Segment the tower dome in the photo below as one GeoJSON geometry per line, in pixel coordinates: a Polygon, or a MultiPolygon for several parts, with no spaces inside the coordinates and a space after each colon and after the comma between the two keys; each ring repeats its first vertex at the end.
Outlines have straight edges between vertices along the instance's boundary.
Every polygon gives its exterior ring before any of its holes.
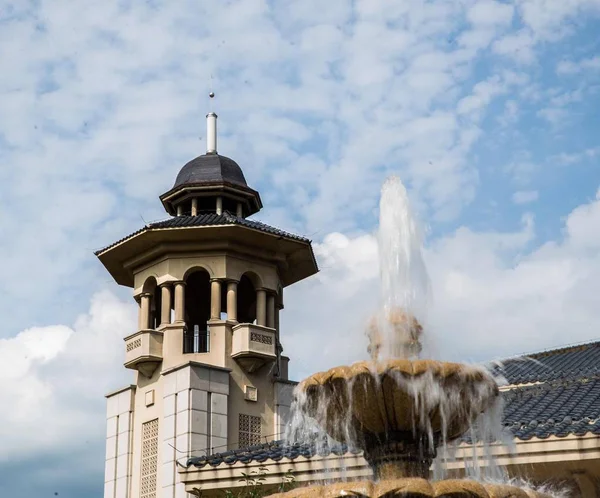
{"type": "Polygon", "coordinates": [[[244,218],[257,212],[262,208],[262,204],[259,193],[248,186],[241,168],[236,161],[217,153],[216,146],[216,127],[217,115],[211,112],[207,116],[207,152],[190,161],[182,167],[177,176],[173,187],[160,198],[167,212],[174,216],[195,216],[207,213],[214,213],[220,215],[224,212],[228,212],[240,218],[244,218]]]}
{"type": "Polygon", "coordinates": [[[207,153],[196,158],[185,164],[178,174],[175,181],[173,188],[179,187],[183,185],[192,185],[222,183],[229,183],[246,187],[248,186],[241,168],[235,161],[225,156],[214,153],[207,153]]]}

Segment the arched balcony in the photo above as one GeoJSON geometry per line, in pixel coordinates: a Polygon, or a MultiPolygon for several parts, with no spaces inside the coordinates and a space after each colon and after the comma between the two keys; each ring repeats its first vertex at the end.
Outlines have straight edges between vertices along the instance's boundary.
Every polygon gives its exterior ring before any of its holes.
{"type": "MultiPolygon", "coordinates": [[[[158,285],[155,277],[148,277],[138,297],[140,305],[139,318],[139,331],[128,338],[127,349],[128,360],[125,365],[139,369],[139,365],[149,361],[154,363],[162,353],[162,333],[172,325],[183,329],[182,354],[202,354],[211,352],[211,326],[222,328],[233,335],[230,355],[249,371],[253,371],[277,359],[279,342],[277,334],[281,295],[263,287],[262,279],[256,273],[246,272],[237,280],[212,278],[207,268],[195,267],[187,271],[182,280],[164,282],[158,285]],[[150,345],[161,343],[160,355],[156,347],[151,355],[149,351],[150,345]],[[147,347],[138,350],[140,339],[147,347]]],[[[215,333],[219,334],[218,329],[213,329],[213,338],[215,333]]]]}
{"type": "Polygon", "coordinates": [[[162,360],[163,334],[157,330],[161,320],[161,315],[164,309],[162,305],[163,296],[155,277],[149,277],[143,285],[142,292],[139,296],[139,330],[133,334],[125,338],[126,348],[126,356],[125,367],[137,370],[146,377],[151,377],[162,360]]]}
{"type": "Polygon", "coordinates": [[[232,327],[233,336],[231,356],[248,372],[254,372],[266,364],[274,363],[277,358],[277,347],[278,341],[276,329],[276,319],[275,294],[265,289],[259,276],[248,271],[241,278],[239,282],[236,303],[240,322],[232,327]]]}

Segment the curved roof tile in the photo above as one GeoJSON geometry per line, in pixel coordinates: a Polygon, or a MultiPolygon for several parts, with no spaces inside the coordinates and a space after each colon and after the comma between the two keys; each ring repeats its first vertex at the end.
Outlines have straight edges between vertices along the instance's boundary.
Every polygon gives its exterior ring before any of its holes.
{"type": "Polygon", "coordinates": [[[182,228],[201,226],[236,225],[241,226],[277,236],[307,243],[311,241],[304,237],[286,232],[257,221],[238,217],[225,211],[222,215],[211,213],[201,214],[197,216],[178,216],[156,222],[151,223],[125,237],[102,249],[95,252],[95,256],[143,232],[159,229],[182,228]]]}

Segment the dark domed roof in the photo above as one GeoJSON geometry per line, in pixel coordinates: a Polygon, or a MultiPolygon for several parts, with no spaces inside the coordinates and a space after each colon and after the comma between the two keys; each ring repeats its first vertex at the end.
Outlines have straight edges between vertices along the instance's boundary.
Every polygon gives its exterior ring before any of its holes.
{"type": "Polygon", "coordinates": [[[227,157],[216,154],[205,154],[194,159],[187,163],[180,171],[177,177],[173,188],[189,184],[198,184],[231,183],[248,187],[246,181],[240,166],[233,160],[227,157]]]}

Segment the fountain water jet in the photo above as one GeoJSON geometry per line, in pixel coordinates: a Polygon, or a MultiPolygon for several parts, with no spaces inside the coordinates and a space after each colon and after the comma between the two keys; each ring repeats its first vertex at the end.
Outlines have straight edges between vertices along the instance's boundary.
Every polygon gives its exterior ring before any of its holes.
{"type": "Polygon", "coordinates": [[[421,350],[420,338],[423,329],[418,320],[424,320],[429,300],[429,280],[422,256],[422,240],[419,228],[411,212],[406,189],[397,177],[393,176],[384,181],[381,194],[378,238],[381,294],[381,310],[369,324],[369,351],[373,360],[415,357],[421,350]]]}
{"type": "Polygon", "coordinates": [[[443,480],[432,483],[428,481],[430,467],[438,447],[458,438],[473,426],[480,414],[496,405],[499,393],[497,384],[486,370],[460,364],[417,359],[421,350],[422,324],[429,299],[429,282],[421,252],[421,237],[416,223],[411,213],[406,190],[398,178],[392,176],[383,185],[380,206],[379,240],[382,306],[368,326],[370,361],[334,368],[326,372],[317,373],[300,383],[296,390],[295,412],[290,434],[302,433],[307,416],[335,440],[363,450],[365,459],[373,470],[375,482],[338,483],[295,490],[281,495],[288,498],[325,496],[335,498],[343,496],[382,497],[400,496],[418,498],[434,497],[509,498],[545,496],[534,491],[503,484],[485,484],[470,480],[443,480]]]}

